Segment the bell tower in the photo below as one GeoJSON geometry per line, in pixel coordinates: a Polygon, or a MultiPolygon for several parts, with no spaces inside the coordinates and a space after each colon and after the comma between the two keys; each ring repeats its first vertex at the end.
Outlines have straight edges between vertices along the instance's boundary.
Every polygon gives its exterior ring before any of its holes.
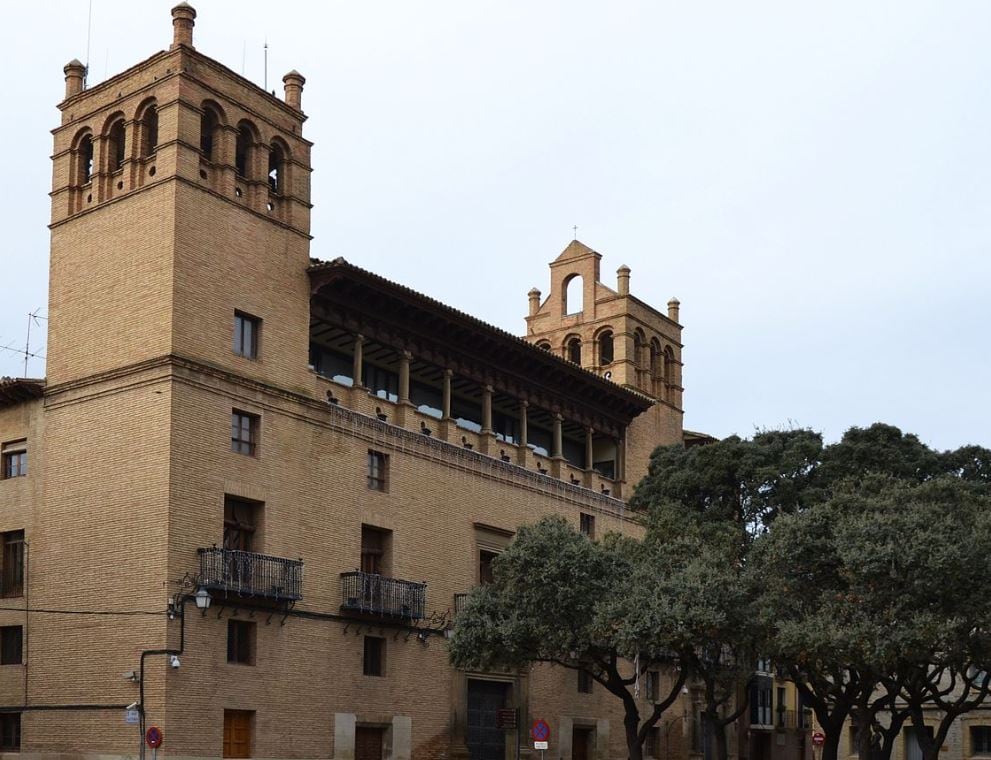
{"type": "Polygon", "coordinates": [[[655,446],[682,443],[682,382],[680,302],[670,299],[664,314],[630,293],[630,268],[624,265],[617,270],[616,288],[611,288],[600,281],[601,254],[576,239],[572,241],[550,265],[551,287],[545,300],[535,287],[528,293],[527,340],[612,381],[654,399],[654,406],[634,420],[628,432],[627,449],[628,482],[635,483],[645,474],[649,456],[655,446]]]}
{"type": "Polygon", "coordinates": [[[307,281],[310,217],[310,143],[303,138],[302,92],[305,79],[295,70],[284,77],[284,99],[278,98],[193,48],[196,11],[184,1],[173,8],[171,46],[100,84],[85,87],[85,69],[76,59],[65,66],[65,98],[60,105],[61,123],[54,131],[48,382],[51,387],[169,356],[206,360],[261,379],[303,384],[307,354],[307,281]],[[264,360],[247,362],[230,351],[235,311],[251,314],[264,324],[264,360]],[[295,314],[285,303],[300,304],[295,314]]]}

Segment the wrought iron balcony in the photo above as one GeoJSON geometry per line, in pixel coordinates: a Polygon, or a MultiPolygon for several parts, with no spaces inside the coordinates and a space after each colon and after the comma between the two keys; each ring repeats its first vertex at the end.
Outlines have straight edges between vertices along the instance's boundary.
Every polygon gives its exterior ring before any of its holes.
{"type": "Polygon", "coordinates": [[[302,598],[303,561],[265,555],[244,551],[212,548],[199,550],[200,560],[200,585],[210,590],[245,598],[251,598],[281,602],[295,602],[302,598]]]}
{"type": "Polygon", "coordinates": [[[342,586],[342,610],[353,612],[414,620],[421,620],[425,615],[426,584],[384,577],[380,575],[355,571],[341,574],[342,586]]]}

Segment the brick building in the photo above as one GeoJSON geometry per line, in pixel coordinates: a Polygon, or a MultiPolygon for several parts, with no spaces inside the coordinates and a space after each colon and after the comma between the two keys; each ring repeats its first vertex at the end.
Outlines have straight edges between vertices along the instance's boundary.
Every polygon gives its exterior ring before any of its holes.
{"type": "MultiPolygon", "coordinates": [[[[589,535],[640,531],[624,502],[656,444],[682,442],[681,327],[676,300],[662,314],[630,294],[630,270],[621,267],[614,290],[599,280],[600,255],[574,240],[552,264],[549,296],[532,292],[524,340],[342,260],[318,262],[310,254],[310,144],[303,136],[302,75],[288,73],[280,100],[193,48],[194,9],[184,3],[172,9],[174,44],[120,74],[87,89],[79,61],[67,64],[61,124],[54,129],[48,363],[46,379],[0,382],[2,590],[0,692],[0,751],[19,750],[21,757],[137,757],[144,728],[161,727],[164,754],[173,758],[240,757],[393,760],[468,757],[485,760],[514,757],[517,732],[494,727],[498,708],[519,708],[523,726],[539,715],[552,725],[549,760],[624,757],[620,715],[610,697],[563,670],[539,667],[524,673],[464,673],[449,667],[444,643],[461,594],[486,579],[492,558],[510,541],[518,525],[546,514],[561,514],[589,535]]],[[[692,749],[693,705],[688,692],[651,737],[648,755],[675,757],[692,749]]]]}

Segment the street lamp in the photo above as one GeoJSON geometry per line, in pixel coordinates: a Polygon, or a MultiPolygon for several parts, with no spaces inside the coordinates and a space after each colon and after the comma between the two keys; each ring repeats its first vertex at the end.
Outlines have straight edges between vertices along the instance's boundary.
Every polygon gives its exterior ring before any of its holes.
{"type": "Polygon", "coordinates": [[[197,607],[204,614],[210,606],[212,602],[212,598],[209,592],[205,588],[200,587],[193,596],[197,607]]]}

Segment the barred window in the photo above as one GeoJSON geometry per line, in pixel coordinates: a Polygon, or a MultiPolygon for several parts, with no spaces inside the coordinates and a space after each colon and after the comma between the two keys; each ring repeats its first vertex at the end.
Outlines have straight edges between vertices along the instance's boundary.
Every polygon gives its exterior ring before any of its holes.
{"type": "Polygon", "coordinates": [[[991,726],[983,725],[979,726],[973,726],[970,728],[971,744],[971,754],[976,755],[980,754],[987,755],[991,755],[991,726]]]}

